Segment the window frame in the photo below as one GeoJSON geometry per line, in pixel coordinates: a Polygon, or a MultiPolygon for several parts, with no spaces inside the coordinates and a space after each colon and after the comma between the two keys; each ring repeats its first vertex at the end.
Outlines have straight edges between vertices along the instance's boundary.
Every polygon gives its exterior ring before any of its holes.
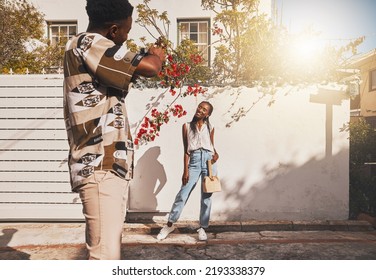
{"type": "Polygon", "coordinates": [[[77,34],[78,30],[78,22],[73,20],[71,21],[47,21],[48,38],[52,45],[53,44],[58,44],[60,43],[62,38],[65,38],[67,41],[77,34]],[[58,30],[58,36],[56,36],[52,30],[52,28],[56,28],[57,26],[58,30]],[[61,34],[61,29],[66,27],[66,31],[63,36],[59,35],[61,34]],[[74,27],[76,32],[72,33],[71,33],[70,29],[74,27]],[[58,38],[55,41],[54,38],[58,38]]]}
{"type": "Polygon", "coordinates": [[[370,93],[372,91],[376,91],[376,69],[372,69],[371,71],[370,69],[369,76],[369,89],[370,93]]]}
{"type": "MultiPolygon", "coordinates": [[[[193,33],[197,33],[198,42],[195,43],[195,45],[200,46],[205,46],[207,50],[207,55],[206,66],[210,67],[211,61],[211,32],[210,34],[211,26],[211,18],[205,17],[201,17],[203,18],[178,18],[177,21],[177,30],[178,46],[183,39],[183,37],[181,29],[181,24],[184,23],[188,23],[190,27],[192,23],[196,23],[198,24],[198,28],[196,32],[191,32],[189,29],[188,33],[190,36],[190,40],[191,38],[191,34],[193,33]],[[200,34],[203,34],[199,28],[200,23],[205,23],[207,24],[206,37],[207,41],[205,45],[205,43],[200,43],[199,38],[200,38],[200,34]]],[[[205,56],[203,56],[204,58],[205,60],[205,56]]]]}

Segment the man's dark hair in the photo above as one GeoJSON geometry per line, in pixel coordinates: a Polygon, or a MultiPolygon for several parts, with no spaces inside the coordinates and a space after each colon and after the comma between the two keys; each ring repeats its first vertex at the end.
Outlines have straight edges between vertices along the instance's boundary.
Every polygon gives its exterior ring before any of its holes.
{"type": "Polygon", "coordinates": [[[106,24],[106,23],[110,23],[114,21],[123,20],[131,16],[133,12],[133,7],[128,0],[87,0],[86,10],[89,17],[91,23],[97,26],[102,26],[106,24]]]}

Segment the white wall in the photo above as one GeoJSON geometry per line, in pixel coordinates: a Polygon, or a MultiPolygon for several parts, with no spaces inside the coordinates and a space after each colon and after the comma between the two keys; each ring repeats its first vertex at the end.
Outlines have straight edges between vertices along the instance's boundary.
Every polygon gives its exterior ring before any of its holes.
{"type": "MultiPolygon", "coordinates": [[[[208,18],[216,16],[214,13],[206,10],[203,10],[201,6],[201,0],[192,0],[188,1],[182,0],[174,0],[170,1],[162,0],[153,0],[148,4],[152,9],[156,9],[160,12],[167,11],[169,19],[171,20],[171,23],[169,35],[169,38],[175,45],[177,42],[178,31],[177,26],[177,19],[192,18],[208,18]]],[[[151,40],[147,33],[145,29],[134,23],[132,29],[130,33],[130,38],[138,39],[143,36],[151,40]]],[[[137,17],[136,6],[144,2],[141,0],[133,0],[130,1],[135,8],[134,19],[138,18],[137,17]]],[[[154,36],[159,37],[156,33],[153,33],[154,36]]]]}
{"type": "MultiPolygon", "coordinates": [[[[182,103],[188,112],[187,116],[162,128],[161,137],[154,142],[139,148],[136,154],[136,163],[135,178],[132,184],[130,210],[135,211],[161,212],[155,216],[163,216],[169,211],[180,185],[183,166],[183,150],[181,136],[181,124],[190,120],[197,105],[201,100],[208,99],[214,106],[214,112],[211,118],[216,128],[216,147],[220,155],[218,163],[220,176],[224,192],[213,194],[212,220],[286,219],[348,219],[349,183],[349,145],[347,132],[340,132],[340,128],[349,121],[349,101],[342,93],[333,88],[319,89],[315,87],[300,89],[286,87],[279,90],[275,96],[275,104],[268,106],[270,99],[268,95],[259,100],[262,95],[257,89],[241,88],[236,89],[226,88],[211,89],[207,97],[181,99],[178,103],[182,103]],[[232,120],[231,115],[238,111],[240,107],[248,108],[254,104],[248,114],[229,127],[225,126],[232,120]],[[164,187],[158,194],[155,193],[160,184],[164,187]]],[[[128,97],[129,117],[135,122],[141,119],[145,111],[145,105],[157,100],[163,104],[169,97],[161,100],[156,98],[161,94],[161,90],[150,90],[139,92],[134,89],[128,97]]],[[[182,219],[197,220],[199,211],[199,190],[195,189],[183,213],[182,219]]]]}
{"type": "Polygon", "coordinates": [[[88,20],[85,8],[86,4],[86,0],[66,0],[62,1],[54,0],[30,0],[45,16],[45,20],[50,21],[66,21],[70,20],[75,21],[77,20],[78,24],[78,32],[82,32],[86,30],[88,24],[88,20]]]}
{"type": "MultiPolygon", "coordinates": [[[[220,156],[218,163],[219,173],[223,186],[223,191],[213,195],[212,220],[243,221],[253,219],[285,219],[289,220],[348,219],[349,183],[349,150],[348,133],[339,131],[349,120],[349,99],[339,90],[330,86],[325,89],[314,87],[300,89],[288,87],[279,89],[275,95],[275,103],[268,107],[271,96],[255,88],[211,88],[206,96],[179,98],[177,102],[183,105],[189,114],[162,127],[161,136],[151,143],[136,149],[135,176],[131,186],[129,211],[136,217],[146,212],[148,217],[153,216],[164,220],[180,187],[183,164],[183,151],[181,127],[184,122],[190,121],[197,104],[203,100],[208,100],[215,106],[211,121],[215,126],[215,143],[220,156]],[[233,115],[243,106],[245,110],[252,106],[250,112],[228,127],[233,115]]],[[[0,99],[5,108],[0,119],[0,164],[2,168],[0,175],[0,220],[62,220],[83,219],[78,194],[70,193],[69,178],[66,158],[68,153],[65,129],[62,114],[62,76],[39,75],[19,76],[2,75],[0,79],[0,99]]],[[[137,123],[142,120],[148,106],[158,104],[161,109],[173,98],[161,89],[132,90],[126,100],[132,126],[131,131],[135,133],[137,123]]],[[[199,211],[199,187],[192,194],[183,212],[181,220],[197,220],[199,211]]]]}

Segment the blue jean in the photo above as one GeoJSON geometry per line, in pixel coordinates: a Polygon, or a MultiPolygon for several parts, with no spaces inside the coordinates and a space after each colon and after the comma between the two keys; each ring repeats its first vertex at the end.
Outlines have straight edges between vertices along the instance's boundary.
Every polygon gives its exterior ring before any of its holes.
{"type": "MultiPolygon", "coordinates": [[[[176,196],[176,197],[169,214],[168,221],[172,223],[176,222],[179,218],[186,203],[191,193],[196,186],[198,181],[201,175],[201,196],[200,213],[200,217],[199,221],[202,228],[207,228],[209,225],[210,214],[211,208],[211,197],[212,193],[204,193],[202,188],[202,184],[204,180],[204,177],[208,175],[207,164],[207,160],[211,159],[213,154],[212,152],[203,149],[199,149],[190,153],[190,158],[188,167],[189,171],[189,179],[186,185],[182,185],[180,190],[176,196]]],[[[212,167],[213,175],[216,175],[216,164],[213,164],[212,167]]]]}

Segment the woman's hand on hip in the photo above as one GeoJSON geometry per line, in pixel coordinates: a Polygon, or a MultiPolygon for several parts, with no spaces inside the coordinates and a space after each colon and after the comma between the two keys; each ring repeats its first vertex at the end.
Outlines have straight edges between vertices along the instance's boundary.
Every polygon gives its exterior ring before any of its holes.
{"type": "Polygon", "coordinates": [[[213,157],[212,155],[211,163],[214,164],[219,158],[219,157],[218,153],[214,153],[213,157]]]}

